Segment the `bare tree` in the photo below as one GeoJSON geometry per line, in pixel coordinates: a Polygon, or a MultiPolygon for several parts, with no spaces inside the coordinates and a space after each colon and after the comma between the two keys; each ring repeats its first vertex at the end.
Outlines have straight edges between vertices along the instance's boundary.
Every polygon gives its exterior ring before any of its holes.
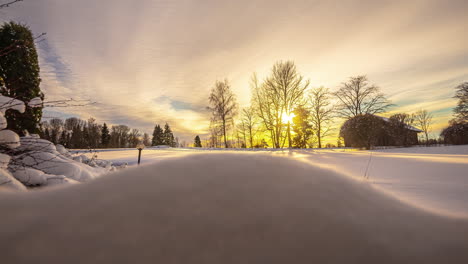
{"type": "Polygon", "coordinates": [[[456,87],[456,95],[453,97],[459,100],[456,107],[454,110],[455,120],[459,122],[467,122],[468,120],[468,82],[464,82],[456,87]]]}
{"type": "Polygon", "coordinates": [[[2,9],[8,7],[13,4],[19,2],[24,1],[22,0],[10,0],[9,2],[2,4],[0,4],[0,9],[2,9]]]}
{"type": "MultiPolygon", "coordinates": [[[[265,88],[271,90],[278,95],[281,100],[281,121],[283,121],[283,116],[289,117],[297,106],[301,104],[303,97],[305,91],[309,85],[309,81],[304,82],[304,78],[298,73],[294,62],[290,61],[284,62],[280,61],[273,66],[271,76],[265,80],[265,88]]],[[[288,147],[292,148],[291,127],[291,121],[288,117],[287,126],[288,147]]]]}
{"type": "MultiPolygon", "coordinates": [[[[266,127],[272,134],[273,143],[278,149],[281,145],[283,137],[283,130],[285,124],[286,126],[286,134],[288,142],[288,146],[292,148],[291,127],[291,115],[294,109],[303,103],[304,93],[310,82],[305,80],[298,72],[294,62],[290,61],[278,61],[273,67],[270,75],[261,85],[255,84],[254,97],[255,102],[258,109],[259,115],[263,120],[266,127]],[[288,117],[286,123],[284,117],[288,117]]],[[[253,80],[256,81],[256,75],[253,80]]]]}
{"type": "Polygon", "coordinates": [[[213,112],[213,121],[220,124],[224,141],[225,148],[228,148],[227,137],[227,131],[228,127],[233,121],[234,116],[236,115],[238,106],[236,100],[236,98],[231,89],[227,79],[223,81],[216,81],[215,85],[210,94],[209,99],[211,106],[210,108],[213,112]]]}
{"type": "Polygon", "coordinates": [[[427,145],[429,141],[429,136],[428,136],[430,129],[431,131],[432,121],[433,115],[426,110],[420,110],[413,115],[414,123],[415,121],[416,126],[424,132],[426,141],[426,145],[427,145]]]}
{"type": "Polygon", "coordinates": [[[367,77],[364,75],[355,77],[351,77],[348,82],[344,82],[339,89],[339,90],[333,94],[337,97],[340,103],[337,108],[338,114],[343,117],[348,118],[364,114],[374,114],[383,112],[392,105],[386,98],[384,94],[380,92],[380,88],[378,86],[369,84],[367,77]]]}
{"type": "Polygon", "coordinates": [[[144,133],[143,136],[143,143],[145,146],[149,146],[151,145],[151,141],[148,133],[144,133]]]}
{"type": "Polygon", "coordinates": [[[279,148],[281,139],[282,131],[282,126],[283,126],[281,118],[282,117],[281,108],[281,101],[278,94],[274,93],[271,89],[266,89],[263,84],[259,84],[256,74],[254,73],[251,79],[252,98],[252,102],[256,111],[256,113],[260,118],[264,127],[264,129],[270,133],[270,137],[274,147],[279,148]]]}
{"type": "Polygon", "coordinates": [[[315,132],[317,139],[318,144],[318,148],[322,148],[322,142],[323,138],[327,136],[331,130],[331,124],[334,113],[334,107],[331,106],[331,94],[328,89],[323,87],[319,87],[311,90],[309,94],[309,101],[311,105],[311,119],[315,132]]]}
{"type": "Polygon", "coordinates": [[[140,141],[141,134],[138,129],[131,129],[131,130],[128,136],[129,137],[128,142],[130,144],[129,147],[134,147],[141,142],[140,141]]]}
{"type": "Polygon", "coordinates": [[[255,128],[256,124],[255,113],[254,109],[251,107],[247,107],[249,108],[245,108],[242,110],[241,121],[242,126],[244,135],[244,141],[246,141],[246,133],[248,136],[248,141],[250,145],[250,148],[253,148],[253,139],[256,133],[255,128]]]}
{"type": "Polygon", "coordinates": [[[122,147],[126,147],[128,143],[130,129],[128,126],[124,125],[117,125],[111,127],[111,146],[114,147],[120,148],[122,147]]]}

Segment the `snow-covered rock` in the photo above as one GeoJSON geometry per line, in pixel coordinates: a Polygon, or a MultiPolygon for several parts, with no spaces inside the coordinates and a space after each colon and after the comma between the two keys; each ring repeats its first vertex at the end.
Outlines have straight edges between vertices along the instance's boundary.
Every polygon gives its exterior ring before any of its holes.
{"type": "Polygon", "coordinates": [[[1,153],[0,154],[0,168],[3,169],[7,169],[9,163],[11,159],[12,158],[8,155],[1,153]]]}
{"type": "Polygon", "coordinates": [[[57,151],[61,154],[65,156],[65,157],[72,158],[72,156],[69,152],[63,145],[59,144],[58,144],[56,145],[55,146],[57,151]]]}
{"type": "Polygon", "coordinates": [[[14,132],[10,130],[6,130],[6,129],[0,131],[0,145],[3,145],[11,149],[16,148],[20,146],[20,139],[18,135],[14,132]]]}
{"type": "Polygon", "coordinates": [[[74,184],[79,182],[72,179],[70,179],[63,175],[55,175],[47,174],[39,170],[34,169],[30,168],[23,168],[18,170],[17,170],[12,173],[14,177],[27,186],[45,186],[65,184],[74,184]]]}
{"type": "Polygon", "coordinates": [[[0,168],[0,190],[17,190],[22,191],[26,190],[26,187],[9,173],[8,171],[2,168],[0,168]]]}
{"type": "Polygon", "coordinates": [[[29,168],[23,168],[17,170],[12,173],[14,177],[24,184],[28,186],[41,185],[45,185],[47,182],[47,177],[45,173],[41,171],[35,169],[29,168]]]}
{"type": "Polygon", "coordinates": [[[3,113],[0,112],[0,129],[5,129],[7,126],[7,122],[6,118],[5,118],[3,113]]]}

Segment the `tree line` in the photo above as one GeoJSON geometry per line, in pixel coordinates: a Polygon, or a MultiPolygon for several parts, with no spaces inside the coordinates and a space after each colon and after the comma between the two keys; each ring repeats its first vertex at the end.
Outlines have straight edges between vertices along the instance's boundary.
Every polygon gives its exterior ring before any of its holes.
{"type": "MultiPolygon", "coordinates": [[[[251,76],[250,86],[252,94],[250,106],[240,109],[228,80],[216,81],[209,95],[210,109],[212,113],[210,121],[210,136],[205,142],[206,147],[214,147],[261,148],[265,147],[282,148],[299,148],[324,147],[324,139],[333,132],[337,119],[345,122],[359,117],[362,123],[362,116],[375,116],[386,112],[393,105],[375,84],[371,84],[365,75],[351,77],[340,85],[336,91],[323,87],[311,87],[310,82],[301,75],[292,61],[279,61],[273,65],[269,75],[261,81],[255,73],[251,76]]],[[[430,142],[429,133],[431,129],[433,115],[424,109],[412,114],[404,113],[397,113],[388,118],[392,123],[394,138],[399,137],[391,142],[398,145],[405,145],[411,142],[406,135],[406,130],[413,126],[417,127],[424,136],[421,142],[430,142]]],[[[343,134],[349,129],[357,126],[345,126],[337,140],[337,146],[343,146],[343,134]]],[[[333,146],[328,142],[327,147],[333,146]]]]}
{"type": "Polygon", "coordinates": [[[99,125],[94,118],[84,120],[74,117],[65,119],[53,118],[48,121],[41,122],[42,129],[40,133],[41,138],[48,140],[56,144],[61,144],[68,148],[76,149],[115,148],[131,148],[141,143],[147,146],[152,146],[165,145],[173,147],[179,147],[178,138],[175,138],[169,124],[165,123],[164,130],[156,124],[152,139],[148,133],[143,133],[137,129],[128,127],[127,125],[114,125],[110,127],[105,123],[99,125]]]}

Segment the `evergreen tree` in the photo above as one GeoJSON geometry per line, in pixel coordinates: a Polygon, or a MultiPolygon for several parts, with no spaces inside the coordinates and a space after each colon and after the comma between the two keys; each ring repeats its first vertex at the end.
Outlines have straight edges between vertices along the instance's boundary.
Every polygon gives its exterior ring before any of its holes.
{"type": "Polygon", "coordinates": [[[293,141],[294,147],[299,148],[307,148],[310,140],[313,135],[313,127],[311,121],[310,122],[311,116],[311,112],[306,108],[302,106],[298,106],[293,112],[295,115],[292,120],[293,122],[292,129],[295,134],[293,141]]]}
{"type": "Polygon", "coordinates": [[[44,96],[39,87],[40,82],[38,56],[35,45],[33,35],[28,27],[14,22],[9,22],[0,27],[0,48],[3,52],[0,62],[0,78],[2,82],[0,86],[0,94],[24,101],[26,104],[26,109],[24,113],[20,113],[17,111],[8,111],[5,116],[10,129],[24,136],[25,129],[30,133],[40,133],[40,128],[39,124],[42,116],[42,107],[33,108],[28,106],[27,102],[34,98],[39,97],[43,100],[44,96]]]}
{"type": "Polygon", "coordinates": [[[163,145],[172,146],[170,147],[175,147],[175,140],[171,129],[168,123],[166,123],[164,128],[163,137],[163,145]]]}
{"type": "Polygon", "coordinates": [[[197,135],[194,140],[194,147],[202,147],[200,137],[197,135]]]}
{"type": "Polygon", "coordinates": [[[110,139],[110,135],[109,130],[106,123],[104,123],[102,127],[101,134],[101,144],[103,147],[107,147],[109,145],[110,139]]]}
{"type": "Polygon", "coordinates": [[[42,138],[50,141],[50,135],[49,130],[48,128],[44,128],[46,129],[44,130],[42,138]]]}
{"type": "Polygon", "coordinates": [[[151,144],[153,146],[164,145],[163,135],[163,131],[159,124],[158,123],[155,127],[153,132],[153,136],[151,144]]]}
{"type": "Polygon", "coordinates": [[[60,144],[64,146],[67,147],[69,146],[69,139],[68,134],[66,130],[63,130],[60,137],[59,141],[59,145],[60,144]]]}

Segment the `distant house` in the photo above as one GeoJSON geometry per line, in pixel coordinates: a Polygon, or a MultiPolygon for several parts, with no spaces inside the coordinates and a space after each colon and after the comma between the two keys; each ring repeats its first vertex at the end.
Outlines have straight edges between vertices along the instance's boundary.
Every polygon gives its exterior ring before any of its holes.
{"type": "Polygon", "coordinates": [[[385,121],[385,129],[389,133],[384,133],[384,135],[387,139],[382,142],[385,143],[379,146],[399,146],[404,145],[408,146],[412,145],[416,145],[419,143],[418,138],[418,134],[424,131],[410,125],[404,124],[403,129],[405,131],[396,131],[390,119],[385,117],[381,117],[376,115],[375,116],[380,118],[385,121]],[[407,137],[405,138],[402,137],[407,137]]]}
{"type": "Polygon", "coordinates": [[[372,146],[409,146],[418,144],[418,133],[424,132],[423,131],[399,121],[375,115],[368,114],[354,117],[344,123],[341,129],[340,135],[342,136],[346,147],[364,147],[369,148],[372,146]]]}

